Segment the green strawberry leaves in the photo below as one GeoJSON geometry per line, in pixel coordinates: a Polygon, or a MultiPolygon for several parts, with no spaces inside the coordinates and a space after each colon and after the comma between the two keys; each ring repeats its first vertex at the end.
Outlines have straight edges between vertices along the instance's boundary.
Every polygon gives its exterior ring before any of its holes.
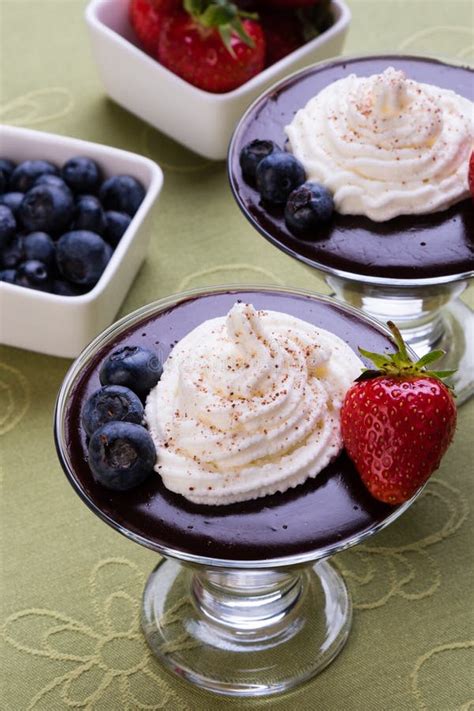
{"type": "Polygon", "coordinates": [[[232,47],[232,29],[230,25],[224,25],[219,28],[219,33],[222,40],[226,48],[232,56],[235,56],[235,53],[232,47]]]}
{"type": "Polygon", "coordinates": [[[416,364],[419,368],[425,367],[427,365],[440,359],[445,353],[443,350],[436,350],[428,353],[417,361],[416,364]]]}
{"type": "Polygon", "coordinates": [[[372,361],[376,367],[380,370],[390,366],[392,361],[390,356],[381,354],[374,353],[366,350],[359,347],[359,351],[361,355],[372,361]]]}
{"type": "Polygon", "coordinates": [[[232,47],[232,35],[235,34],[248,46],[254,48],[254,40],[246,33],[242,22],[242,18],[256,19],[258,16],[252,13],[243,12],[233,3],[228,0],[184,0],[183,5],[184,9],[203,27],[209,29],[217,29],[224,44],[231,55],[236,56],[232,47]]]}
{"type": "Polygon", "coordinates": [[[365,369],[357,381],[365,380],[377,377],[381,375],[388,375],[394,377],[411,377],[429,374],[431,376],[441,380],[450,376],[456,371],[454,370],[437,371],[431,370],[427,370],[426,366],[440,359],[446,353],[442,350],[431,351],[416,361],[412,361],[409,355],[404,341],[399,330],[393,322],[389,321],[387,324],[391,331],[398,348],[396,352],[392,354],[378,354],[359,348],[360,354],[373,362],[377,369],[365,369]]]}
{"type": "Polygon", "coordinates": [[[228,25],[233,22],[238,15],[238,12],[236,6],[221,2],[218,1],[209,5],[199,17],[199,20],[202,25],[209,28],[216,27],[223,25],[228,25]]]}

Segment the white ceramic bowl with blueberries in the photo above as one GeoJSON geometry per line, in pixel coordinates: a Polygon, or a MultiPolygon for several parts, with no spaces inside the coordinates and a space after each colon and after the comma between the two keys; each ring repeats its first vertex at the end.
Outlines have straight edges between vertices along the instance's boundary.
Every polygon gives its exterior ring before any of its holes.
{"type": "Polygon", "coordinates": [[[0,343],[60,357],[75,357],[101,330],[112,322],[144,258],[153,229],[153,208],[161,190],[164,177],[159,166],[145,157],[107,146],[67,137],[10,126],[1,126],[0,135],[0,343]]]}
{"type": "Polygon", "coordinates": [[[94,58],[103,84],[107,93],[114,101],[193,151],[209,159],[216,160],[225,159],[230,138],[237,122],[246,108],[267,88],[284,77],[307,65],[341,53],[352,15],[343,0],[332,0],[331,9],[334,24],[319,35],[254,76],[236,89],[221,94],[205,91],[185,81],[147,54],[140,46],[130,24],[128,13],[129,0],[92,0],[87,7],[85,16],[89,30],[94,58]]]}

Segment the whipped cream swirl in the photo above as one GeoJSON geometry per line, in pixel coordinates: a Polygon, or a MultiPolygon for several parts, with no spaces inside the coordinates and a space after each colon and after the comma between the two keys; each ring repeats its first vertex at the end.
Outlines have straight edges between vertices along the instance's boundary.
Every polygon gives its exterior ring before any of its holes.
{"type": "Polygon", "coordinates": [[[271,311],[257,311],[250,305],[236,303],[226,317],[208,320],[192,331],[176,345],[166,362],[161,380],[151,392],[146,402],[146,420],[157,449],[157,470],[167,488],[198,504],[225,504],[252,499],[293,487],[318,474],[341,451],[340,410],[344,396],[354,379],[360,374],[362,363],[349,346],[335,335],[289,315],[271,311]]]}
{"type": "Polygon", "coordinates": [[[383,74],[360,78],[353,74],[331,84],[309,101],[305,108],[299,110],[286,130],[292,152],[303,163],[309,180],[322,183],[333,193],[336,208],[339,213],[365,215],[375,221],[385,221],[402,214],[420,214],[440,211],[468,197],[468,162],[474,143],[474,103],[452,91],[407,79],[403,72],[390,67],[383,74]]]}

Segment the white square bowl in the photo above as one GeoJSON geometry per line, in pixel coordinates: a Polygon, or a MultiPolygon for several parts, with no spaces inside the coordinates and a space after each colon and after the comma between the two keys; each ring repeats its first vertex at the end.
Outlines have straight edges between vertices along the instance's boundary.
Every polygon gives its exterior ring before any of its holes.
{"type": "Polygon", "coordinates": [[[162,188],[163,174],[158,165],[145,157],[111,147],[64,136],[8,126],[0,126],[0,155],[17,162],[29,159],[46,159],[60,165],[73,156],[84,155],[96,160],[107,177],[118,174],[130,174],[142,182],[146,191],[145,198],[121,239],[99,281],[88,293],[74,297],[67,297],[0,282],[0,343],[52,355],[71,358],[76,357],[89,342],[113,320],[144,258],[153,229],[152,209],[162,188]]]}
{"type": "Polygon", "coordinates": [[[225,159],[230,138],[238,120],[249,105],[267,88],[282,78],[309,64],[340,54],[350,22],[351,14],[344,0],[332,0],[334,23],[328,30],[269,67],[235,90],[221,94],[214,94],[195,87],[174,74],[148,55],[138,46],[128,19],[129,0],[92,0],[86,9],[86,21],[89,28],[94,58],[105,90],[112,99],[156,128],[202,156],[215,160],[225,159]]]}

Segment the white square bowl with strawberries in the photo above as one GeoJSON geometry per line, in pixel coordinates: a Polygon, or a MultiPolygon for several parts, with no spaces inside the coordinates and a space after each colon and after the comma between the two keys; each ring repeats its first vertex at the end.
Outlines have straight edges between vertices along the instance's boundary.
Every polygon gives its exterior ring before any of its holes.
{"type": "Polygon", "coordinates": [[[68,296],[38,290],[0,281],[0,343],[60,357],[76,357],[95,336],[112,322],[145,257],[153,228],[153,209],[163,184],[162,171],[156,163],[142,156],[108,146],[68,137],[10,126],[0,126],[0,155],[17,163],[27,160],[47,160],[59,166],[74,156],[86,156],[97,162],[106,178],[118,175],[130,175],[140,181],[145,191],[144,198],[116,247],[97,283],[87,292],[76,296],[68,296]]]}
{"type": "Polygon", "coordinates": [[[225,158],[232,133],[238,120],[249,105],[268,87],[289,74],[312,63],[340,54],[350,22],[350,11],[343,0],[331,0],[332,25],[317,36],[261,71],[237,88],[223,93],[215,93],[198,88],[176,74],[143,50],[130,23],[129,14],[130,0],[92,0],[86,8],[86,20],[90,33],[93,53],[102,82],[108,95],[120,105],[195,152],[209,159],[220,160],[225,158]]]}

